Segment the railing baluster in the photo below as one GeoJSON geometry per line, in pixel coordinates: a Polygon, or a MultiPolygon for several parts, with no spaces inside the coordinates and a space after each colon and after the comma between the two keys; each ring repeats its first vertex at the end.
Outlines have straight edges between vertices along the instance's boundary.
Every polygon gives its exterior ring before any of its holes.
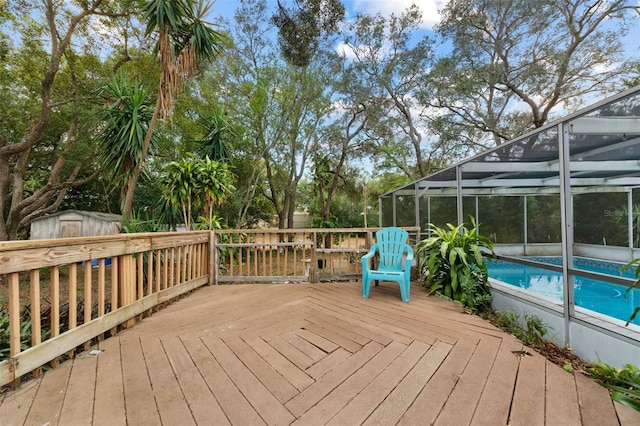
{"type": "Polygon", "coordinates": [[[175,273],[176,253],[176,248],[172,246],[171,251],[171,256],[169,268],[169,277],[168,286],[172,288],[175,282],[175,278],[174,271],[175,273]]]}
{"type": "Polygon", "coordinates": [[[50,268],[50,288],[51,310],[50,316],[51,318],[51,337],[55,337],[59,335],[60,331],[60,290],[59,267],[55,266],[50,268]]]}
{"type": "Polygon", "coordinates": [[[98,259],[98,288],[97,313],[98,317],[102,317],[105,312],[105,258],[98,259]]]}
{"type": "MultiPolygon", "coordinates": [[[[119,277],[121,273],[120,268],[119,256],[112,256],[111,261],[112,262],[111,267],[111,313],[118,309],[119,305],[119,277]]],[[[111,328],[111,335],[115,335],[117,331],[118,326],[111,328]]]]}
{"type": "MultiPolygon", "coordinates": [[[[83,324],[86,324],[90,322],[92,317],[92,268],[91,261],[85,261],[84,272],[84,281],[83,314],[83,324]]],[[[88,344],[85,344],[85,349],[88,349],[88,344]]]]}
{"type": "Polygon", "coordinates": [[[30,297],[31,305],[30,309],[31,321],[31,343],[33,347],[41,342],[41,311],[40,288],[40,278],[39,269],[34,269],[30,271],[30,297]]]}
{"type": "MultiPolygon", "coordinates": [[[[51,301],[50,312],[50,334],[51,338],[57,337],[60,333],[60,271],[58,266],[53,266],[50,270],[50,297],[51,301]]],[[[50,367],[54,368],[57,366],[59,357],[55,357],[50,363],[50,367]]]]}
{"type": "Polygon", "coordinates": [[[154,273],[154,251],[150,249],[148,253],[147,266],[147,290],[146,295],[150,295],[153,293],[154,273]]]}
{"type": "Polygon", "coordinates": [[[144,252],[139,252],[136,259],[137,263],[136,269],[137,273],[137,299],[140,299],[144,297],[144,252]]]}
{"type": "Polygon", "coordinates": [[[19,272],[15,272],[8,275],[9,299],[10,345],[10,356],[14,356],[21,352],[21,313],[19,289],[19,272]]]}
{"type": "MultiPolygon", "coordinates": [[[[77,325],[77,263],[73,263],[69,265],[68,272],[68,296],[69,300],[68,305],[68,329],[71,330],[75,329],[77,325]]],[[[71,349],[68,353],[69,357],[73,358],[75,354],[75,349],[71,349]]]]}
{"type": "Polygon", "coordinates": [[[155,282],[155,292],[159,292],[161,288],[160,286],[161,284],[161,264],[162,250],[156,250],[155,254],[156,258],[156,266],[155,271],[156,275],[155,282]]]}

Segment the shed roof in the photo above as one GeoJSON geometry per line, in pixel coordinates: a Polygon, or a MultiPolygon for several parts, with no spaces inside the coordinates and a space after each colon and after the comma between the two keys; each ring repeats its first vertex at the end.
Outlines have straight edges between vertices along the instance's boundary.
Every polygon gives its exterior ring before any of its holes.
{"type": "Polygon", "coordinates": [[[85,217],[89,217],[98,220],[110,222],[118,222],[122,221],[122,216],[118,214],[107,213],[103,212],[88,211],[76,210],[66,210],[42,216],[33,220],[32,222],[36,222],[41,220],[48,219],[60,216],[69,215],[79,215],[85,217]]]}

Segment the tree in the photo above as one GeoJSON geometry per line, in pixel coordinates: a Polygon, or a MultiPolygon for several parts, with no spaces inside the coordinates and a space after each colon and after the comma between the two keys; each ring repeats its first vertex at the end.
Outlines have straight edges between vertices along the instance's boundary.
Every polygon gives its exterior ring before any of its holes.
{"type": "Polygon", "coordinates": [[[451,0],[442,12],[442,19],[437,28],[438,34],[453,46],[452,53],[440,59],[425,81],[425,90],[420,98],[422,103],[438,108],[432,117],[443,148],[464,155],[481,147],[495,146],[548,122],[554,111],[560,108],[573,109],[588,95],[608,92],[621,88],[621,77],[628,73],[629,67],[622,59],[622,39],[639,10],[637,2],[628,0],[543,0],[534,2],[523,0],[505,2],[498,0],[451,0]]]}
{"type": "Polygon", "coordinates": [[[334,63],[329,41],[320,43],[308,67],[294,66],[279,58],[276,47],[270,42],[274,34],[274,28],[268,26],[266,2],[262,0],[243,0],[235,15],[236,27],[234,34],[234,44],[225,58],[226,62],[217,67],[215,81],[224,91],[225,96],[220,101],[230,120],[241,123],[243,127],[242,137],[234,148],[234,161],[242,161],[243,187],[235,197],[239,205],[237,224],[251,222],[247,212],[252,204],[266,198],[273,207],[268,210],[278,215],[278,225],[283,228],[292,226],[299,184],[308,166],[307,161],[317,138],[317,131],[330,110],[331,73],[329,67],[334,63]]]}
{"type": "Polygon", "coordinates": [[[337,31],[339,24],[343,21],[346,10],[341,0],[296,0],[297,9],[288,9],[278,0],[277,2],[278,8],[277,13],[272,17],[272,21],[278,29],[278,40],[282,56],[289,63],[303,68],[310,64],[319,46],[321,39],[337,31]]]}
{"type": "Polygon", "coordinates": [[[640,85],[640,62],[639,62],[635,64],[635,71],[630,78],[624,80],[624,84],[628,87],[633,87],[639,85],[640,85]]]}
{"type": "MultiPolygon", "coordinates": [[[[100,93],[107,106],[100,117],[104,127],[98,136],[103,154],[102,160],[105,170],[109,171],[117,186],[121,190],[120,203],[124,203],[126,185],[134,170],[140,166],[143,161],[142,155],[144,140],[149,128],[149,123],[153,114],[148,93],[141,84],[130,84],[125,74],[121,72],[117,78],[113,75],[110,83],[101,88],[100,93]]],[[[153,139],[151,144],[153,148],[153,139]]]]}
{"type": "Polygon", "coordinates": [[[316,144],[312,158],[313,162],[313,181],[322,227],[329,227],[333,221],[332,206],[334,197],[340,189],[350,185],[355,186],[355,178],[357,174],[352,170],[348,172],[350,163],[354,162],[362,156],[362,141],[361,137],[366,126],[368,118],[366,108],[361,104],[350,104],[343,102],[343,109],[340,117],[324,129],[320,139],[316,144]]]}
{"type": "Polygon", "coordinates": [[[375,156],[381,159],[379,163],[401,170],[410,177],[424,177],[435,169],[430,163],[431,152],[423,145],[427,126],[422,117],[424,107],[416,103],[416,95],[424,83],[424,77],[432,63],[434,55],[432,47],[433,42],[426,36],[413,44],[412,38],[422,19],[418,6],[413,5],[399,16],[393,15],[388,19],[379,14],[374,16],[358,15],[349,28],[344,42],[354,55],[351,73],[362,80],[359,85],[351,84],[349,88],[359,91],[360,102],[371,110],[367,129],[375,156]]]}
{"type": "MultiPolygon", "coordinates": [[[[70,188],[81,186],[95,179],[99,172],[95,151],[90,142],[94,127],[89,115],[93,107],[89,101],[91,91],[100,85],[106,72],[98,56],[96,35],[92,30],[93,20],[99,16],[107,24],[130,13],[120,8],[127,1],[93,0],[72,4],[50,0],[31,4],[16,2],[1,13],[0,23],[4,23],[16,41],[13,46],[5,33],[0,38],[1,71],[0,84],[0,110],[3,118],[0,122],[0,240],[16,239],[19,231],[27,226],[34,218],[56,210],[62,203],[70,188]],[[83,51],[76,50],[75,46],[81,38],[83,51]],[[36,13],[41,19],[31,19],[36,13]]],[[[111,46],[108,41],[100,46],[108,52],[111,46]]]]}
{"type": "Polygon", "coordinates": [[[123,208],[123,215],[128,215],[132,211],[135,188],[144,164],[158,120],[168,118],[171,114],[175,97],[184,84],[192,79],[196,73],[198,64],[209,62],[220,55],[226,42],[225,36],[212,28],[204,19],[211,9],[212,3],[207,4],[202,0],[149,0],[144,6],[144,19],[147,24],[145,36],[149,36],[157,32],[158,36],[157,49],[161,62],[161,76],[156,101],[156,107],[149,123],[149,127],[143,143],[141,154],[142,162],[138,164],[130,175],[125,188],[123,208]]]}

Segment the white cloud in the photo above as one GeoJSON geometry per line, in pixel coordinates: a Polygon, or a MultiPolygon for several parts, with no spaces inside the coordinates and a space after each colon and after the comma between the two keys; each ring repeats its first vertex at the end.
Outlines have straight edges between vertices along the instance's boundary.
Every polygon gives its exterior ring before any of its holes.
{"type": "Polygon", "coordinates": [[[431,28],[439,21],[440,17],[439,11],[443,9],[449,0],[353,0],[353,8],[350,12],[355,13],[359,13],[375,14],[379,12],[384,16],[388,16],[393,13],[399,15],[412,4],[416,4],[422,12],[423,18],[423,28],[431,28]]]}
{"type": "Polygon", "coordinates": [[[343,55],[348,59],[353,59],[355,58],[355,54],[351,46],[343,41],[344,42],[340,42],[336,48],[336,52],[341,55],[343,55]]]}

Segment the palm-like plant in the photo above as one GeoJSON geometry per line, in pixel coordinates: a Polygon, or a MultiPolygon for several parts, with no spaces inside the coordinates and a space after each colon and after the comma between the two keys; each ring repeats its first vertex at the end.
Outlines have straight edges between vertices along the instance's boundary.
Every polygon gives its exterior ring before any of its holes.
{"type": "MultiPolygon", "coordinates": [[[[118,181],[118,185],[121,189],[121,204],[124,200],[124,188],[135,169],[142,165],[144,156],[143,151],[144,141],[149,129],[149,125],[153,112],[148,92],[142,85],[130,83],[126,76],[121,72],[118,77],[112,75],[111,82],[99,89],[98,93],[106,106],[100,118],[103,126],[98,138],[104,155],[102,159],[104,166],[111,174],[114,179],[118,181]]],[[[150,141],[152,150],[156,147],[154,137],[150,141]]]]}
{"type": "Polygon", "coordinates": [[[201,140],[197,141],[199,144],[199,151],[205,159],[207,157],[212,160],[224,162],[230,158],[229,147],[234,141],[238,139],[238,129],[227,118],[222,112],[217,112],[209,116],[201,118],[202,123],[205,129],[205,135],[201,140]]]}
{"type": "MultiPolygon", "coordinates": [[[[143,8],[144,18],[147,23],[146,35],[158,34],[157,50],[161,60],[161,75],[154,112],[141,148],[141,155],[143,162],[146,157],[158,119],[170,117],[173,107],[174,98],[185,82],[189,81],[195,74],[199,63],[212,60],[220,54],[226,43],[226,37],[221,33],[213,29],[211,24],[204,20],[213,5],[202,0],[148,0],[143,8]]],[[[123,215],[127,215],[132,211],[135,188],[143,166],[142,162],[137,165],[129,176],[125,190],[125,199],[123,205],[123,215]]]]}
{"type": "Polygon", "coordinates": [[[197,180],[196,171],[197,166],[193,158],[191,157],[179,162],[176,161],[168,163],[164,168],[163,187],[163,197],[171,206],[179,208],[182,210],[185,226],[187,230],[191,230],[192,209],[198,208],[198,198],[196,195],[199,190],[199,185],[197,180]]]}
{"type": "Polygon", "coordinates": [[[229,193],[235,189],[232,183],[235,177],[231,171],[228,165],[205,157],[205,159],[198,162],[195,170],[196,174],[197,188],[203,199],[204,204],[208,212],[208,223],[212,225],[213,213],[213,206],[220,204],[229,193]]]}
{"type": "Polygon", "coordinates": [[[232,183],[234,176],[227,165],[207,158],[201,160],[192,155],[182,161],[169,163],[164,167],[163,190],[163,198],[172,206],[181,208],[186,229],[191,230],[192,212],[203,207],[208,211],[208,218],[206,222],[211,225],[215,223],[213,219],[213,206],[219,204],[229,192],[235,189],[232,183]]]}
{"type": "Polygon", "coordinates": [[[418,243],[416,250],[420,257],[420,269],[429,294],[436,292],[455,301],[474,311],[490,307],[491,297],[489,292],[488,273],[485,263],[485,256],[494,257],[493,242],[488,238],[479,234],[475,220],[471,216],[472,228],[468,229],[462,224],[455,226],[448,224],[446,230],[429,223],[430,237],[425,239],[418,243]]]}

